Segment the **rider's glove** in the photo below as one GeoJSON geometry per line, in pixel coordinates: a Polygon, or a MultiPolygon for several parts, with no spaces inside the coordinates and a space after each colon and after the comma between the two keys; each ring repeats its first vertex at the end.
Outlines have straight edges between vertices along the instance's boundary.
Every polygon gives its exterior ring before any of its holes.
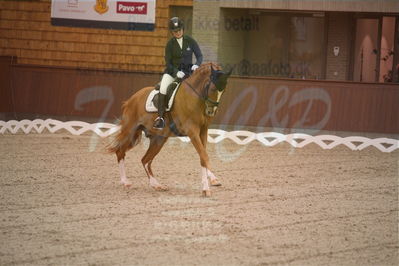
{"type": "Polygon", "coordinates": [[[185,73],[181,71],[178,71],[176,75],[178,77],[176,78],[182,79],[185,75],[185,73]]]}
{"type": "Polygon", "coordinates": [[[196,65],[193,65],[191,68],[191,69],[193,72],[200,66],[196,65]]]}

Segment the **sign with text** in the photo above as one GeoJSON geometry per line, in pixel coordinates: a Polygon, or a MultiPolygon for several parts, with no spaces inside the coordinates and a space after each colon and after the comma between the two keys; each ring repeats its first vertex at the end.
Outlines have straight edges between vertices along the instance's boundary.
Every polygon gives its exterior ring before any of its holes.
{"type": "Polygon", "coordinates": [[[153,31],[155,27],[156,0],[76,0],[52,0],[51,15],[51,25],[58,26],[84,27],[129,30],[134,30],[153,31]]]}

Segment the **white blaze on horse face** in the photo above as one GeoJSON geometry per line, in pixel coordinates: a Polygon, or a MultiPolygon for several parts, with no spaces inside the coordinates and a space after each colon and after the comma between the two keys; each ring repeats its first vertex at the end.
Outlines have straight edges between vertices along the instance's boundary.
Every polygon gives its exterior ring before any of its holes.
{"type": "Polygon", "coordinates": [[[224,92],[225,91],[218,91],[217,100],[218,104],[220,101],[220,99],[224,92]]]}
{"type": "MultiPolygon", "coordinates": [[[[217,99],[216,102],[219,103],[222,95],[223,95],[224,91],[218,91],[217,99]]],[[[215,106],[213,109],[213,115],[216,113],[218,106],[215,106]]]]}
{"type": "Polygon", "coordinates": [[[203,167],[201,167],[201,173],[202,183],[202,187],[203,191],[208,191],[210,190],[209,185],[207,172],[207,168],[203,167]]]}

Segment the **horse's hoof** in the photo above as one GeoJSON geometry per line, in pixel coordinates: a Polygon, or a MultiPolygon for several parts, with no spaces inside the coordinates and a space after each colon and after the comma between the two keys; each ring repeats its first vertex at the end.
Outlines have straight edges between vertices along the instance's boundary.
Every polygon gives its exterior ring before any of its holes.
{"type": "Polygon", "coordinates": [[[122,185],[126,188],[131,188],[132,187],[132,183],[122,183],[122,185]]]}
{"type": "Polygon", "coordinates": [[[170,189],[166,186],[164,185],[161,185],[157,186],[152,187],[157,191],[167,191],[170,189]]]}
{"type": "Polygon", "coordinates": [[[203,190],[202,192],[202,196],[205,197],[210,197],[211,195],[211,191],[209,190],[203,190]]]}
{"type": "Polygon", "coordinates": [[[120,183],[126,188],[130,188],[132,185],[133,184],[129,181],[121,181],[120,183]]]}
{"type": "Polygon", "coordinates": [[[212,186],[221,186],[222,185],[219,181],[218,179],[212,179],[214,180],[210,180],[211,187],[212,186]]]}

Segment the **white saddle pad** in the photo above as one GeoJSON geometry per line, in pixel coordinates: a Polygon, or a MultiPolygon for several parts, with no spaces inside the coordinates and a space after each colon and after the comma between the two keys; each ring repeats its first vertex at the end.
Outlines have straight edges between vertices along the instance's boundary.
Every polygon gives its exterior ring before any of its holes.
{"type": "MultiPolygon", "coordinates": [[[[155,90],[155,89],[151,91],[147,98],[145,107],[147,112],[157,112],[158,110],[156,106],[154,105],[153,100],[154,96],[159,93],[159,90],[155,90]]],[[[180,84],[178,84],[171,97],[166,107],[166,111],[170,111],[173,105],[174,100],[176,93],[180,86],[180,84]]]]}

